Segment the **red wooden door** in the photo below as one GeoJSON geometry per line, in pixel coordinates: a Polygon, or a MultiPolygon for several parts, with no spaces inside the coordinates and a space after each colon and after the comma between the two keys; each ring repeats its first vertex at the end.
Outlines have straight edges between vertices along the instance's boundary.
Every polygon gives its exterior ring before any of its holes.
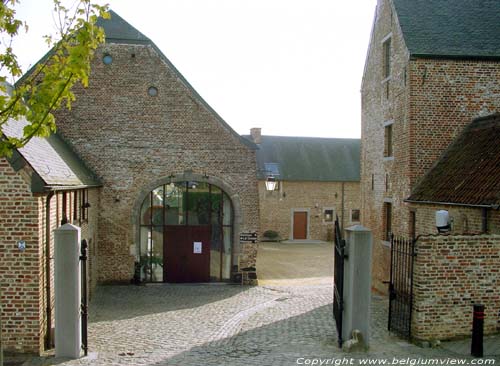
{"type": "Polygon", "coordinates": [[[293,219],[293,239],[307,239],[307,212],[294,212],[293,219]]]}
{"type": "Polygon", "coordinates": [[[210,226],[184,226],[166,226],[164,236],[164,281],[172,283],[208,282],[210,278],[210,248],[211,230],[210,226]],[[195,253],[195,243],[201,243],[201,253],[195,253]]]}

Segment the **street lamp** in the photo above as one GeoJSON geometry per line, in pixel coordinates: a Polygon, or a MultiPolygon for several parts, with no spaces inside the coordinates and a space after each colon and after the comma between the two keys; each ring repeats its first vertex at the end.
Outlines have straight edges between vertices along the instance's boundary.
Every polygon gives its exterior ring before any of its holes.
{"type": "Polygon", "coordinates": [[[272,176],[268,176],[265,183],[267,192],[268,191],[274,191],[276,187],[278,182],[277,181],[275,177],[271,175],[272,176]]]}

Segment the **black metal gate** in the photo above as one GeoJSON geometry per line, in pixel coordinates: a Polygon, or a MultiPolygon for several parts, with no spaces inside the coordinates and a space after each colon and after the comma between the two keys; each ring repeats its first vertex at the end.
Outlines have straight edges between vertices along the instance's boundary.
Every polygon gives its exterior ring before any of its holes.
{"type": "Polygon", "coordinates": [[[345,256],[345,241],[342,237],[342,233],[340,228],[338,216],[335,221],[334,240],[334,273],[333,314],[335,319],[338,336],[338,343],[339,347],[342,347],[343,340],[342,339],[342,327],[343,305],[344,262],[345,256]]]}
{"type": "Polygon", "coordinates": [[[388,330],[393,332],[406,339],[411,340],[411,322],[413,306],[413,275],[415,252],[415,246],[416,240],[412,238],[397,237],[391,234],[391,260],[390,271],[389,294],[389,307],[388,330]]]}
{"type": "Polygon", "coordinates": [[[81,321],[82,343],[82,348],[86,357],[88,354],[88,334],[87,330],[88,320],[88,310],[87,287],[87,251],[88,245],[85,239],[81,241],[81,254],[80,258],[81,262],[81,321]]]}

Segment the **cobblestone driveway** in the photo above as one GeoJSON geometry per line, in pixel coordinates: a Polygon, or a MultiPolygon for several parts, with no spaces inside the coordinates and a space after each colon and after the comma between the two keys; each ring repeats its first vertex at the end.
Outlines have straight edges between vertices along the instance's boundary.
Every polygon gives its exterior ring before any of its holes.
{"type": "Polygon", "coordinates": [[[331,297],[332,289],[330,285],[280,287],[245,287],[229,285],[148,285],[144,286],[108,286],[99,288],[91,305],[91,322],[89,327],[90,345],[90,356],[79,360],[68,361],[51,358],[33,360],[29,365],[215,365],[292,365],[319,357],[331,359],[346,357],[357,359],[383,357],[391,360],[395,357],[460,357],[456,353],[442,349],[422,349],[393,338],[385,332],[386,316],[386,300],[379,297],[373,298],[373,330],[372,346],[369,354],[344,354],[337,348],[335,329],[332,317],[331,297]]]}

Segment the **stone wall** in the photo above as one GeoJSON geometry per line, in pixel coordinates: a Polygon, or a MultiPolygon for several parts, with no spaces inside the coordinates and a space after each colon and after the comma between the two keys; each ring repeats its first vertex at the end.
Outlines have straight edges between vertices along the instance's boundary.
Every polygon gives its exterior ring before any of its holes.
{"type": "MultiPolygon", "coordinates": [[[[259,231],[259,214],[256,172],[255,151],[241,141],[199,97],[152,45],[113,44],[109,43],[99,49],[92,63],[92,70],[88,89],[75,88],[76,99],[70,111],[61,111],[57,115],[58,130],[86,163],[100,178],[103,184],[99,199],[99,244],[98,253],[100,282],[130,281],[134,268],[137,226],[139,217],[134,212],[143,191],[155,182],[161,184],[169,182],[171,177],[195,175],[224,182],[226,187],[230,187],[233,198],[238,200],[241,211],[236,231],[259,231]],[[107,66],[101,61],[104,54],[112,55],[113,62],[107,66]],[[152,96],[147,92],[151,86],[157,88],[157,95],[152,96]]],[[[235,243],[235,249],[240,252],[239,243],[235,243]]]]}
{"type": "Polygon", "coordinates": [[[43,232],[38,224],[43,213],[40,209],[40,198],[34,197],[30,190],[29,169],[23,169],[17,172],[13,169],[6,159],[0,158],[0,282],[2,313],[2,340],[5,351],[17,352],[36,353],[40,352],[43,346],[43,339],[40,334],[41,297],[43,289],[40,283],[40,261],[42,257],[43,249],[41,245],[43,241],[43,232]],[[21,240],[27,242],[25,251],[18,250],[17,242],[21,240]]]}
{"type": "Polygon", "coordinates": [[[259,181],[261,234],[268,230],[277,231],[282,239],[292,239],[293,214],[294,210],[305,210],[308,214],[308,239],[319,240],[333,240],[332,236],[335,216],[343,217],[343,228],[356,223],[351,218],[353,209],[360,210],[359,182],[321,182],[299,181],[280,181],[279,190],[270,192],[266,190],[264,181],[259,181]],[[333,217],[332,221],[325,220],[324,213],[325,209],[333,209],[333,217]]]}
{"type": "Polygon", "coordinates": [[[473,304],[485,304],[484,331],[488,334],[500,331],[500,235],[480,235],[478,236],[430,236],[421,238],[417,241],[414,276],[414,291],[413,336],[417,339],[425,340],[436,339],[446,339],[471,335],[473,304]]]}
{"type": "Polygon", "coordinates": [[[362,222],[374,232],[374,287],[386,292],[386,286],[380,282],[388,279],[390,250],[384,239],[384,203],[392,203],[392,231],[399,235],[408,235],[410,231],[410,205],[403,201],[410,195],[412,188],[466,125],[474,119],[500,110],[500,83],[500,65],[498,61],[427,59],[410,57],[402,36],[397,15],[390,0],[378,0],[377,15],[374,26],[362,83],[362,131],[361,170],[362,222]],[[383,41],[391,37],[391,73],[387,79],[383,74],[383,41]],[[387,124],[392,124],[393,155],[386,156],[384,129],[387,124]]]}

